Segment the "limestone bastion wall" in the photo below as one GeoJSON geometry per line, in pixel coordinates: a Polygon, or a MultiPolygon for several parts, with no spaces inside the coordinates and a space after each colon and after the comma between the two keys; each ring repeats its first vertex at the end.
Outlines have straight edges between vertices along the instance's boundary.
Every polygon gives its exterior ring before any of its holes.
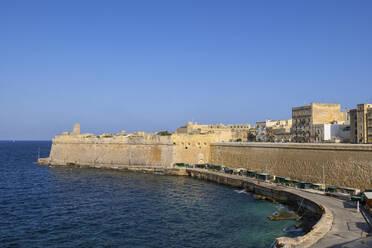
{"type": "Polygon", "coordinates": [[[51,152],[49,157],[45,163],[55,165],[102,165],[129,166],[162,167],[170,167],[177,163],[186,163],[191,164],[206,163],[210,163],[210,144],[216,142],[222,142],[231,140],[231,133],[229,129],[229,132],[213,132],[205,134],[175,134],[162,136],[155,134],[151,134],[140,132],[127,135],[125,134],[103,134],[99,136],[95,136],[91,134],[67,133],[57,136],[53,139],[51,152]]]}
{"type": "Polygon", "coordinates": [[[199,164],[210,163],[210,148],[212,143],[217,142],[224,142],[232,140],[232,134],[230,130],[227,132],[215,132],[204,134],[172,134],[171,139],[174,146],[174,162],[178,163],[199,164]]]}
{"type": "Polygon", "coordinates": [[[372,188],[372,145],[334,144],[325,144],[261,143],[215,143],[211,145],[211,163],[226,166],[233,168],[243,168],[260,172],[264,172],[278,176],[288,177],[294,180],[321,183],[323,182],[323,165],[324,167],[324,176],[326,185],[334,185],[344,187],[358,188],[363,190],[367,188],[372,188]]]}
{"type": "Polygon", "coordinates": [[[54,165],[69,165],[73,164],[80,165],[108,165],[113,164],[117,165],[130,166],[169,167],[173,162],[173,145],[169,136],[162,136],[149,134],[135,135],[137,134],[127,135],[103,135],[97,136],[86,134],[68,134],[57,135],[53,140],[50,155],[48,159],[48,163],[54,165]]]}

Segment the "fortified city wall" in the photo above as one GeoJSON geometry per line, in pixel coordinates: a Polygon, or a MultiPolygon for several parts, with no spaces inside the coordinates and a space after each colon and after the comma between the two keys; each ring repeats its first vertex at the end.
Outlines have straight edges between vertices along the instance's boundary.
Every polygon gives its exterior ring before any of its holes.
{"type": "Polygon", "coordinates": [[[230,141],[232,138],[232,133],[230,129],[223,132],[194,133],[192,134],[177,133],[170,135],[166,135],[150,134],[141,132],[130,134],[104,134],[97,136],[90,134],[80,134],[80,126],[76,124],[72,133],[66,132],[61,135],[57,135],[52,142],[52,146],[49,158],[40,160],[41,164],[62,165],[75,165],[100,166],[129,167],[137,166],[148,167],[171,167],[176,163],[186,163],[191,164],[206,163],[210,163],[210,143],[230,141]]]}
{"type": "Polygon", "coordinates": [[[215,143],[211,145],[211,163],[230,167],[231,168],[244,168],[273,175],[288,177],[294,180],[323,183],[323,165],[326,185],[333,185],[363,189],[372,188],[372,145],[336,144],[317,144],[271,143],[256,143],[215,143]]]}
{"type": "Polygon", "coordinates": [[[133,166],[168,167],[172,165],[173,159],[173,146],[169,136],[163,136],[139,133],[128,135],[104,135],[96,136],[88,134],[74,134],[66,133],[61,135],[57,135],[53,140],[50,155],[48,159],[48,163],[54,165],[106,165],[113,164],[118,165],[133,166]]]}

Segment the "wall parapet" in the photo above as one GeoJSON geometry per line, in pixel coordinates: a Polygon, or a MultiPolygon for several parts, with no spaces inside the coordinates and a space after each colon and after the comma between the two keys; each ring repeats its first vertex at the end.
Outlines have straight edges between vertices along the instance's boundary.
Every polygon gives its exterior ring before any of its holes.
{"type": "Polygon", "coordinates": [[[269,148],[293,149],[300,149],[323,150],[338,150],[359,151],[364,151],[368,152],[372,151],[372,144],[344,144],[336,143],[332,144],[326,143],[280,143],[258,142],[220,142],[216,143],[212,143],[211,146],[221,146],[242,147],[246,147],[269,148]]]}

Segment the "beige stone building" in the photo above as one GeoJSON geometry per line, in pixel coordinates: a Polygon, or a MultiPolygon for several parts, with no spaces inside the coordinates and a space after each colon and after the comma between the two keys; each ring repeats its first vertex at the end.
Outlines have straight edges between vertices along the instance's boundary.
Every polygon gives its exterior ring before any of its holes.
{"type": "Polygon", "coordinates": [[[226,133],[226,134],[231,136],[231,140],[228,141],[247,141],[251,128],[250,124],[230,124],[226,125],[222,124],[199,124],[191,122],[188,122],[186,126],[183,126],[179,128],[175,131],[175,134],[200,134],[217,133],[221,134],[222,133],[226,133]]]}
{"type": "Polygon", "coordinates": [[[350,143],[358,143],[357,140],[357,110],[355,109],[351,109],[350,112],[350,143]]]}
{"type": "Polygon", "coordinates": [[[372,143],[372,138],[369,133],[372,125],[371,115],[372,111],[372,104],[358,104],[356,109],[351,110],[350,113],[351,138],[351,142],[354,143],[361,143],[359,144],[368,143],[372,143]]]}
{"type": "Polygon", "coordinates": [[[190,122],[188,122],[186,126],[183,126],[177,129],[175,133],[187,133],[189,134],[194,133],[201,134],[211,132],[220,132],[232,130],[233,131],[247,131],[251,128],[250,124],[230,124],[226,125],[222,124],[201,124],[190,122]]]}
{"type": "Polygon", "coordinates": [[[316,141],[315,136],[313,125],[322,124],[330,124],[334,123],[345,124],[345,113],[340,111],[340,104],[316,103],[312,103],[305,106],[297,107],[292,107],[292,141],[297,142],[303,143],[314,142],[316,141]]]}
{"type": "Polygon", "coordinates": [[[266,140],[266,132],[267,128],[268,128],[274,125],[275,124],[274,121],[270,120],[265,120],[267,121],[256,122],[256,141],[259,142],[265,142],[266,140]]]}
{"type": "Polygon", "coordinates": [[[282,143],[291,142],[291,126],[287,126],[285,127],[271,127],[267,128],[266,133],[266,142],[280,142],[282,143]]]}
{"type": "Polygon", "coordinates": [[[370,108],[369,110],[368,108],[367,115],[367,143],[372,143],[372,108],[370,108]]]}
{"type": "Polygon", "coordinates": [[[267,120],[263,122],[256,122],[256,141],[263,142],[290,142],[291,140],[291,134],[290,132],[292,124],[292,120],[290,119],[288,120],[267,120]]]}

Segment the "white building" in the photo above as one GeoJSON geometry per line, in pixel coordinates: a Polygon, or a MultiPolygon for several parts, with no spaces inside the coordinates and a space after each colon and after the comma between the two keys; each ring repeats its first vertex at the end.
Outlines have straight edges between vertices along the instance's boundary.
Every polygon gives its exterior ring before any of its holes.
{"type": "Polygon", "coordinates": [[[350,125],[342,124],[315,124],[317,125],[313,125],[313,131],[315,135],[315,142],[318,143],[326,142],[333,143],[345,143],[350,141],[350,125]]]}

